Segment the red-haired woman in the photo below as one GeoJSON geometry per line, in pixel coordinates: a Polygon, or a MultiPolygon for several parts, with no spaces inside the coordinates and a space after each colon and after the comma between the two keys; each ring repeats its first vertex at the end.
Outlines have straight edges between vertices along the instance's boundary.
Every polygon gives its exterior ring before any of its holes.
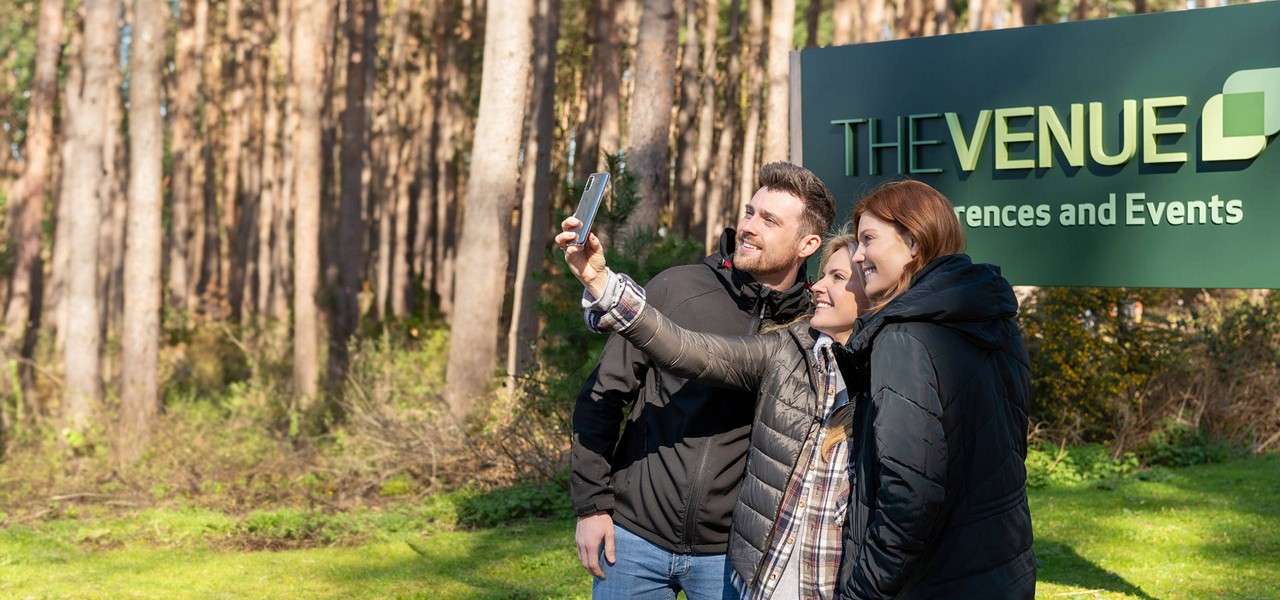
{"type": "Polygon", "coordinates": [[[1011,288],[995,266],[974,263],[964,253],[964,236],[949,200],[927,184],[911,180],[885,183],[858,202],[853,219],[858,241],[854,262],[863,272],[873,310],[860,317],[857,330],[837,356],[851,395],[866,394],[852,416],[852,494],[841,571],[841,597],[864,599],[896,598],[1031,599],[1035,593],[1035,561],[1032,551],[1032,529],[1025,488],[1025,466],[1029,380],[1028,359],[1015,318],[1018,306],[1011,288]]]}

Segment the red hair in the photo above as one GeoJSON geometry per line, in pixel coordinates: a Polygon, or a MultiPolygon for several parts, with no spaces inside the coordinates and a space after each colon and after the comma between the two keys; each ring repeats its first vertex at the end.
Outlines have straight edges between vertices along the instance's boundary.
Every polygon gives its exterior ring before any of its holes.
{"type": "Polygon", "coordinates": [[[878,219],[894,225],[900,235],[915,242],[917,253],[905,266],[899,279],[875,308],[879,308],[909,288],[912,277],[931,261],[939,257],[964,252],[965,246],[964,234],[952,204],[943,194],[927,184],[912,179],[885,182],[860,200],[855,208],[852,221],[855,231],[862,216],[870,214],[878,219]]]}

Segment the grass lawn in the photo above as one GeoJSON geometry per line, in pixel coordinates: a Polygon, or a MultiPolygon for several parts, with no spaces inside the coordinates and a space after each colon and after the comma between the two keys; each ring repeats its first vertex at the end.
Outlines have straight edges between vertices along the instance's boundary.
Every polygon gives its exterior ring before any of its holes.
{"type": "MultiPolygon", "coordinates": [[[[570,519],[534,520],[491,529],[452,531],[402,513],[372,511],[343,517],[344,526],[360,532],[358,538],[302,549],[253,549],[228,535],[238,520],[213,512],[194,510],[155,510],[121,516],[84,511],[79,516],[0,528],[0,598],[427,598],[588,598],[590,581],[576,564],[570,519]]],[[[1046,487],[1031,491],[1040,579],[1039,598],[1280,598],[1280,457],[1271,456],[1172,471],[1158,470],[1138,478],[1087,485],[1046,487]]],[[[287,538],[298,533],[294,525],[271,522],[263,526],[287,538]]],[[[323,527],[302,530],[313,539],[324,540],[323,527]]]]}

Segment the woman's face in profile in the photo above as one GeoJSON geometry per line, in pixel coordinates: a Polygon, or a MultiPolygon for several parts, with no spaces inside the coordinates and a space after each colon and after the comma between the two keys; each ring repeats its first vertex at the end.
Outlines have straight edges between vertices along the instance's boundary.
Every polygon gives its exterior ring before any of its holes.
{"type": "Polygon", "coordinates": [[[823,268],[822,278],[810,286],[816,308],[810,326],[841,342],[845,342],[852,330],[860,309],[868,305],[860,276],[852,262],[849,247],[843,247],[831,254],[823,268]]]}
{"type": "Polygon", "coordinates": [[[864,214],[859,217],[857,236],[858,248],[852,259],[864,276],[867,295],[877,300],[890,290],[901,277],[906,266],[915,255],[916,249],[899,232],[897,227],[892,223],[884,221],[871,214],[864,214]]]}

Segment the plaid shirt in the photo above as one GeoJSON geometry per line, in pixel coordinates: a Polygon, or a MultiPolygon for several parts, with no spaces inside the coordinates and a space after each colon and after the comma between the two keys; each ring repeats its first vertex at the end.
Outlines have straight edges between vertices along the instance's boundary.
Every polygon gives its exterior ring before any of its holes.
{"type": "Polygon", "coordinates": [[[805,598],[834,598],[842,550],[842,530],[850,496],[848,440],[837,443],[826,458],[819,456],[827,427],[838,419],[840,410],[851,410],[843,380],[840,376],[831,347],[833,340],[824,334],[815,345],[814,352],[820,372],[826,374],[819,400],[824,418],[822,423],[812,426],[800,454],[797,467],[787,485],[770,538],[770,545],[765,553],[753,584],[747,587],[741,580],[734,581],[745,600],[766,599],[772,596],[784,574],[789,560],[799,560],[799,588],[805,598]],[[799,540],[800,555],[794,555],[798,534],[803,534],[799,540]]]}
{"type": "MultiPolygon", "coordinates": [[[[819,372],[825,375],[818,403],[824,418],[821,424],[814,424],[808,433],[793,474],[786,487],[776,520],[769,537],[770,545],[763,556],[754,582],[749,585],[734,572],[730,575],[744,600],[770,599],[776,589],[790,559],[799,559],[799,587],[805,598],[834,598],[842,548],[842,530],[850,496],[848,440],[837,442],[826,459],[818,454],[826,435],[826,427],[838,420],[840,411],[852,409],[832,351],[833,339],[822,334],[813,349],[819,372]],[[799,535],[800,555],[792,556],[799,535]]],[[[584,291],[582,304],[587,325],[592,331],[603,333],[625,330],[642,311],[645,303],[645,291],[626,275],[609,272],[608,281],[599,300],[584,291]]]]}

